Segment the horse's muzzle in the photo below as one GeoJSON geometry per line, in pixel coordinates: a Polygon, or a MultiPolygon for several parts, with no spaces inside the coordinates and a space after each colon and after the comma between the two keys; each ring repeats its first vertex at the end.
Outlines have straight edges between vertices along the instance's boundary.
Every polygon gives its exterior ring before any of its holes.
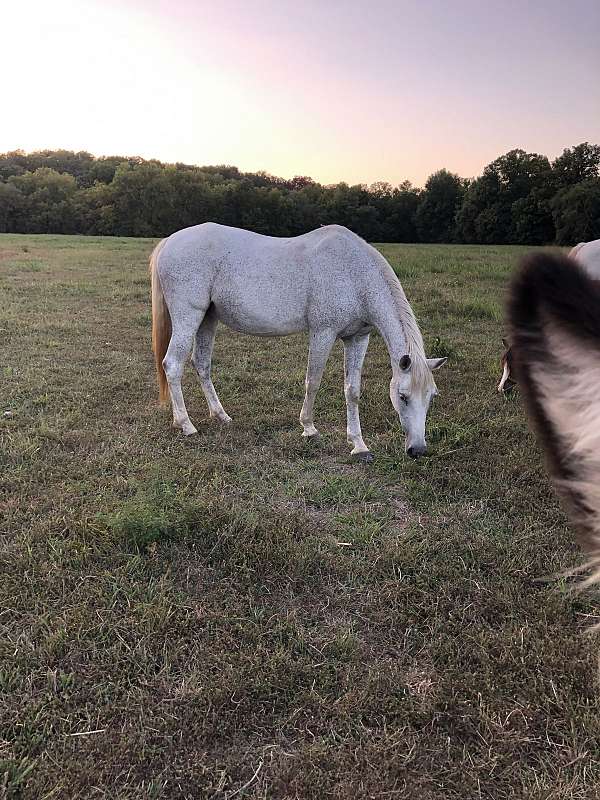
{"type": "Polygon", "coordinates": [[[410,446],[406,451],[407,455],[412,458],[415,459],[426,454],[427,450],[426,446],[410,446]]]}
{"type": "Polygon", "coordinates": [[[504,384],[500,390],[499,388],[499,392],[505,395],[510,395],[513,391],[516,385],[515,381],[509,378],[504,384]]]}

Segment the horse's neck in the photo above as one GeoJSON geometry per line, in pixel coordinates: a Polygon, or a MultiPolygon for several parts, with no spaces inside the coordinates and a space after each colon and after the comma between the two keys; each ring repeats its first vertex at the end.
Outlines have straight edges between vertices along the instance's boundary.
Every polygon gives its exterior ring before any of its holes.
{"type": "Polygon", "coordinates": [[[397,370],[397,364],[405,354],[414,354],[415,344],[411,339],[409,342],[410,332],[406,329],[417,324],[413,320],[407,319],[404,309],[391,298],[387,301],[378,306],[376,317],[374,321],[384,340],[389,353],[393,369],[397,370]]]}
{"type": "Polygon", "coordinates": [[[399,360],[405,355],[424,357],[422,338],[411,307],[399,281],[389,264],[379,252],[368,247],[373,260],[372,303],[370,308],[371,322],[380,332],[386,344],[394,371],[399,360]]]}

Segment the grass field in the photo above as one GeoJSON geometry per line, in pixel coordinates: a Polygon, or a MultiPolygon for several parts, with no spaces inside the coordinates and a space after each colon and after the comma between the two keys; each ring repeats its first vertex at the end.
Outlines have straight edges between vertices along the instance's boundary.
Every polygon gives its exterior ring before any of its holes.
{"type": "Polygon", "coordinates": [[[376,457],[372,466],[351,464],[346,440],[341,347],[336,344],[316,405],[316,423],[323,436],[317,445],[301,440],[299,421],[306,355],[306,339],[254,340],[219,329],[214,362],[214,382],[234,425],[224,428],[212,423],[190,366],[183,389],[198,435],[187,439],[172,431],[168,414],[158,409],[151,353],[147,261],[151,240],[5,235],[0,237],[0,406],[2,443],[0,485],[0,798],[222,799],[237,798],[417,798],[559,798],[566,800],[600,797],[600,706],[597,693],[597,639],[583,632],[598,612],[597,596],[572,593],[565,581],[543,579],[582,560],[547,481],[518,399],[504,400],[496,395],[504,289],[520,248],[382,245],[418,315],[430,355],[450,355],[449,364],[437,374],[440,394],[429,420],[430,457],[413,463],[403,455],[403,438],[388,396],[390,365],[380,337],[373,337],[365,365],[361,410],[364,436],[376,457]]]}

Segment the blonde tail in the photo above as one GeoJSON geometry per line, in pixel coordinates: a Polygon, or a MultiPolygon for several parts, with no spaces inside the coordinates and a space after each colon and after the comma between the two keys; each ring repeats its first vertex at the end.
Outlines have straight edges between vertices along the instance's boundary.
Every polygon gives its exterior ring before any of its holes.
{"type": "Polygon", "coordinates": [[[164,297],[157,272],[158,260],[161,250],[168,239],[164,239],[156,245],[150,257],[150,268],[152,291],[152,348],[154,353],[159,392],[159,403],[166,406],[169,401],[168,383],[162,363],[170,341],[172,329],[170,315],[164,297]]]}

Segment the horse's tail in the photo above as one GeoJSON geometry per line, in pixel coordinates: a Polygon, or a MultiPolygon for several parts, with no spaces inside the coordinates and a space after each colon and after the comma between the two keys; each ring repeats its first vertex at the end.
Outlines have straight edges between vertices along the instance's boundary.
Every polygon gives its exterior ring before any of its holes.
{"type": "Polygon", "coordinates": [[[575,258],[580,250],[584,247],[586,243],[585,242],[581,242],[573,247],[569,252],[568,255],[571,258],[575,258]]]}
{"type": "Polygon", "coordinates": [[[167,307],[157,271],[159,255],[167,240],[166,237],[156,245],[150,256],[150,268],[152,291],[152,347],[154,355],[159,391],[159,404],[167,405],[169,397],[167,380],[163,365],[163,361],[170,341],[172,329],[170,314],[167,307]]]}

